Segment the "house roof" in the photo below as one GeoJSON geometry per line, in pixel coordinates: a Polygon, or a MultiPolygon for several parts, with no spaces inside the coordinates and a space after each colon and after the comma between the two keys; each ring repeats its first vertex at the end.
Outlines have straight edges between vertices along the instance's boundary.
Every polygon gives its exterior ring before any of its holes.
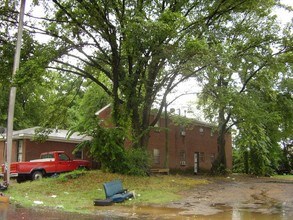
{"type": "MultiPolygon", "coordinates": [[[[46,136],[49,137],[45,140],[52,141],[68,142],[73,143],[79,143],[86,140],[91,140],[91,136],[81,135],[79,133],[75,132],[69,136],[69,132],[68,130],[56,129],[50,129],[53,131],[46,136]]],[[[35,135],[36,134],[35,130],[41,127],[32,127],[34,128],[29,128],[21,130],[15,131],[13,131],[13,139],[32,139],[35,135]]]]}

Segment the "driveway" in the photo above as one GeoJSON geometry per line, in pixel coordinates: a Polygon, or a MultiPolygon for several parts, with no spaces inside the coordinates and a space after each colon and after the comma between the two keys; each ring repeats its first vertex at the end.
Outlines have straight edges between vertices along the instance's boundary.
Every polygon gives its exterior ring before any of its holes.
{"type": "Polygon", "coordinates": [[[208,178],[211,183],[206,185],[200,185],[187,192],[184,192],[184,199],[169,204],[168,207],[185,209],[179,214],[188,215],[211,215],[222,211],[224,207],[234,209],[247,209],[252,211],[270,214],[279,213],[280,211],[285,212],[289,216],[293,215],[293,181],[283,180],[268,178],[245,177],[234,175],[226,178],[208,178]]]}

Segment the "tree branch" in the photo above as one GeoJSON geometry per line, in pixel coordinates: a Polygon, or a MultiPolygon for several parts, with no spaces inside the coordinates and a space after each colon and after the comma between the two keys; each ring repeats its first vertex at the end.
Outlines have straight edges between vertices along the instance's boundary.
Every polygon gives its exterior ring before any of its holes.
{"type": "Polygon", "coordinates": [[[252,73],[245,81],[240,91],[238,92],[241,93],[245,90],[247,85],[250,81],[259,71],[265,67],[268,62],[269,61],[265,61],[263,64],[258,67],[259,68],[252,72],[252,73]]]}
{"type": "Polygon", "coordinates": [[[91,79],[94,82],[98,85],[110,96],[112,95],[111,91],[102,83],[97,79],[90,74],[83,70],[72,65],[68,65],[68,64],[61,61],[55,61],[55,62],[63,64],[67,66],[71,66],[73,68],[77,70],[77,71],[72,70],[59,67],[55,66],[48,66],[48,68],[57,70],[74,74],[82,77],[91,79]]]}

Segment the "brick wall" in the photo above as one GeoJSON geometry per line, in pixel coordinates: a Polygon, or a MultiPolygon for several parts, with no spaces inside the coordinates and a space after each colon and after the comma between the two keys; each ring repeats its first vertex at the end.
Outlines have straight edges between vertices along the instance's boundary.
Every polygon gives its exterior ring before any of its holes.
{"type": "MultiPolygon", "coordinates": [[[[150,132],[148,148],[149,152],[154,156],[154,152],[159,153],[158,157],[154,158],[153,168],[161,168],[165,167],[166,159],[167,157],[167,166],[171,169],[194,169],[194,154],[196,153],[199,157],[199,170],[210,170],[213,161],[217,156],[218,152],[217,141],[217,132],[213,131],[211,127],[203,124],[195,124],[187,128],[175,125],[169,120],[168,129],[168,149],[166,149],[166,130],[164,127],[165,119],[161,118],[158,123],[158,127],[155,128],[155,130],[150,132]],[[168,152],[166,158],[166,150],[168,152]]],[[[227,168],[232,169],[232,145],[231,134],[227,134],[226,137],[226,148],[225,146],[226,154],[227,168]]],[[[108,107],[97,116],[103,119],[110,119],[111,107],[108,107]]],[[[108,126],[110,125],[105,123],[104,126],[108,126]]],[[[128,141],[126,145],[130,145],[128,141]]]]}
{"type": "MultiPolygon", "coordinates": [[[[169,142],[167,152],[168,150],[168,163],[167,167],[171,169],[193,169],[194,165],[194,154],[198,152],[199,160],[199,168],[202,170],[209,170],[211,167],[213,161],[216,157],[218,152],[217,143],[217,133],[213,132],[211,128],[203,125],[193,125],[192,127],[186,128],[182,126],[177,126],[171,123],[169,126],[169,142]]],[[[154,167],[158,168],[165,166],[166,154],[166,129],[162,126],[160,127],[150,133],[150,137],[149,144],[148,148],[152,155],[154,155],[154,151],[159,152],[159,160],[154,158],[154,167]]],[[[231,136],[229,133],[226,137],[226,147],[227,167],[231,169],[232,167],[232,151],[231,136]]],[[[161,125],[163,120],[161,119],[161,125]]]]}

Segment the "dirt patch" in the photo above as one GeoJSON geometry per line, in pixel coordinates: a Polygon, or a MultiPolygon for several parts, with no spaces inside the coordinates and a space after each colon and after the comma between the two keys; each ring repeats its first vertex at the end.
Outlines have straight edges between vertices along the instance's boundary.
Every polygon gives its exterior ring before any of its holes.
{"type": "Polygon", "coordinates": [[[184,193],[184,199],[168,204],[168,207],[185,209],[179,214],[186,215],[212,215],[222,211],[222,206],[240,209],[251,209],[252,211],[270,214],[285,212],[289,216],[293,215],[293,181],[278,180],[270,178],[254,178],[239,176],[233,176],[225,178],[209,178],[210,184],[197,186],[191,190],[184,193]]]}

